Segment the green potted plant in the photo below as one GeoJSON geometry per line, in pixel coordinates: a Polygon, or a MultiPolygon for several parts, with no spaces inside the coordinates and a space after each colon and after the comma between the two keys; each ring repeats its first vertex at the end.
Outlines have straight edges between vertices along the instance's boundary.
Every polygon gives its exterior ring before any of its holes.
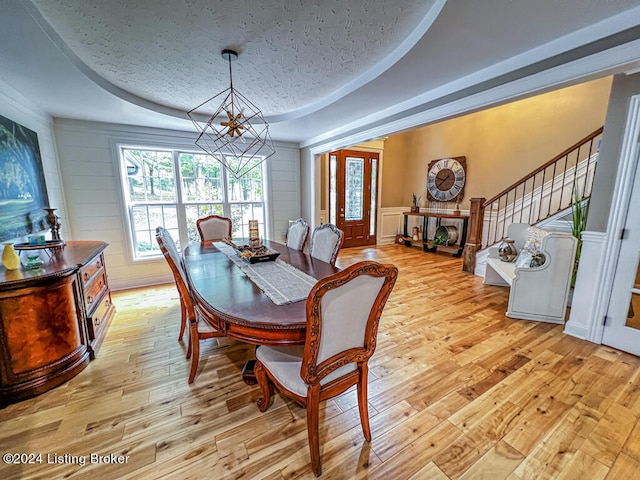
{"type": "Polygon", "coordinates": [[[419,203],[418,205],[419,199],[422,197],[418,197],[414,194],[416,193],[412,193],[412,201],[411,212],[417,213],[418,211],[419,213],[419,203]]]}
{"type": "Polygon", "coordinates": [[[578,193],[577,189],[574,189],[573,194],[573,201],[571,206],[572,212],[572,234],[577,240],[576,254],[572,273],[571,284],[572,289],[575,285],[576,277],[581,254],[582,242],[581,234],[586,228],[587,219],[589,211],[590,198],[585,198],[578,193]]]}

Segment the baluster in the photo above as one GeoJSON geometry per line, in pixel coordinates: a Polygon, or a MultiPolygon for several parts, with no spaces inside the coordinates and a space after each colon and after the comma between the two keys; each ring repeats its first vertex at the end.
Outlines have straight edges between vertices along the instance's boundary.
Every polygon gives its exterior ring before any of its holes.
{"type": "Polygon", "coordinates": [[[498,240],[496,240],[498,233],[499,222],[500,210],[500,198],[497,199],[497,207],[496,218],[494,235],[492,241],[494,243],[498,240]]]}
{"type": "Polygon", "coordinates": [[[517,190],[517,186],[513,189],[513,193],[514,193],[512,202],[511,207],[512,210],[511,215],[511,223],[515,222],[514,221],[515,210],[516,202],[517,190]]]}
{"type": "Polygon", "coordinates": [[[505,234],[506,226],[506,220],[508,212],[509,204],[509,192],[507,192],[505,196],[505,204],[503,212],[503,217],[502,226],[501,237],[499,238],[504,238],[505,234]]]}
{"type": "Polygon", "coordinates": [[[544,189],[546,174],[546,167],[542,172],[541,190],[539,198],[538,212],[537,216],[536,223],[540,221],[540,216],[544,194],[544,189]]]}
{"type": "Polygon", "coordinates": [[[533,208],[533,204],[534,198],[533,200],[535,189],[535,180],[536,176],[534,175],[532,178],[532,188],[530,197],[530,201],[529,210],[530,208],[529,217],[529,224],[533,224],[532,220],[533,208]]]}
{"type": "MultiPolygon", "coordinates": [[[[491,245],[490,241],[491,231],[491,215],[493,211],[493,203],[492,203],[488,205],[489,209],[489,218],[490,219],[486,220],[487,224],[487,228],[483,229],[483,235],[485,235],[487,240],[484,244],[485,245],[491,245]]],[[[482,221],[484,222],[485,220],[483,217],[482,221]]]]}
{"type": "Polygon", "coordinates": [[[526,180],[525,180],[522,185],[522,193],[520,209],[520,214],[519,223],[522,223],[522,219],[524,208],[525,202],[526,184],[526,180]]]}
{"type": "Polygon", "coordinates": [[[573,179],[572,184],[572,199],[574,195],[574,191],[576,187],[578,168],[579,163],[580,145],[577,150],[576,157],[576,162],[575,166],[573,179]]]}
{"type": "Polygon", "coordinates": [[[560,199],[558,207],[557,212],[564,208],[563,203],[564,191],[566,183],[566,174],[568,162],[568,154],[564,156],[565,160],[565,163],[563,173],[562,184],[561,188],[560,199]]]}
{"type": "Polygon", "coordinates": [[[547,216],[548,218],[550,215],[550,213],[552,201],[554,194],[554,187],[556,174],[557,162],[556,160],[553,165],[552,183],[551,187],[551,191],[549,201],[547,216]]]}
{"type": "Polygon", "coordinates": [[[591,163],[591,159],[592,155],[594,139],[592,139],[590,143],[589,148],[587,160],[587,164],[585,169],[583,186],[582,191],[582,198],[584,199],[587,193],[587,184],[590,174],[589,176],[589,171],[591,163]]]}

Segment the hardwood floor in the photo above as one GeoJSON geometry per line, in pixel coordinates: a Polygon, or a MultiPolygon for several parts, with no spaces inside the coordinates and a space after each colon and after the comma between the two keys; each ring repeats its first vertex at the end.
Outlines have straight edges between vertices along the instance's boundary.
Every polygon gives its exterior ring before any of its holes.
{"type": "MultiPolygon", "coordinates": [[[[337,260],[340,267],[364,258],[397,264],[401,274],[382,317],[377,350],[370,363],[369,399],[373,441],[363,441],[354,389],[321,405],[320,432],[323,479],[581,479],[631,479],[640,477],[640,358],[563,335],[561,326],[505,318],[508,289],[481,285],[481,279],[461,272],[461,260],[395,245],[378,248],[344,249],[337,260]]],[[[117,314],[96,361],[70,382],[40,396],[0,410],[0,452],[42,454],[42,463],[23,465],[0,464],[0,479],[56,478],[131,479],[312,479],[304,409],[278,395],[268,412],[260,413],[255,403],[259,395],[258,386],[246,386],[241,379],[242,364],[253,355],[253,347],[226,338],[204,343],[199,372],[193,385],[187,385],[189,363],[184,357],[186,346],[177,342],[181,311],[174,285],[114,293],[117,314]],[[123,456],[127,463],[90,463],[90,454],[123,456]]]]}

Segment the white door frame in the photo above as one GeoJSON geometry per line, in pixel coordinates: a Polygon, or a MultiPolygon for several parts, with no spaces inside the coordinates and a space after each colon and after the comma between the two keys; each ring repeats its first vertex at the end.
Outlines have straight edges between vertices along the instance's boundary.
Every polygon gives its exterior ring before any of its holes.
{"type": "Polygon", "coordinates": [[[595,288],[596,296],[594,304],[594,310],[588,326],[587,340],[597,343],[602,343],[604,328],[603,322],[606,315],[611,297],[613,282],[619,257],[621,244],[620,238],[626,222],[634,181],[634,175],[638,167],[637,163],[640,147],[640,94],[631,97],[614,190],[609,215],[609,219],[603,245],[602,257],[599,265],[595,288]]]}

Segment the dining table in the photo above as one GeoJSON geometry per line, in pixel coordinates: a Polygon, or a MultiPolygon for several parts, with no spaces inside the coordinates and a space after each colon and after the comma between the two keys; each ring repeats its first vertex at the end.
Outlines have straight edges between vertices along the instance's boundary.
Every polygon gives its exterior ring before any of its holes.
{"type": "MultiPolygon", "coordinates": [[[[183,251],[185,271],[192,293],[196,310],[210,322],[214,327],[227,336],[250,344],[275,346],[280,345],[299,345],[305,343],[306,327],[306,299],[278,305],[257,286],[218,246],[212,240],[189,244],[183,251]]],[[[279,252],[278,261],[283,262],[318,280],[340,271],[338,267],[317,259],[301,251],[289,248],[278,242],[263,240],[263,245],[270,250],[279,252]]],[[[249,361],[243,370],[243,378],[248,383],[255,383],[252,371],[253,364],[249,361]]],[[[240,245],[241,240],[233,240],[240,245]]]]}

